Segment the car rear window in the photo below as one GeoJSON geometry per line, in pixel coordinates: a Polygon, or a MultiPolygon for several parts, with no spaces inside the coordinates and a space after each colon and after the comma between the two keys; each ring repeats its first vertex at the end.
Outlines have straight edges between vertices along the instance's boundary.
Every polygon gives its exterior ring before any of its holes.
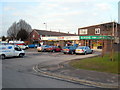
{"type": "Polygon", "coordinates": [[[76,49],[84,49],[86,47],[79,47],[76,49]]]}

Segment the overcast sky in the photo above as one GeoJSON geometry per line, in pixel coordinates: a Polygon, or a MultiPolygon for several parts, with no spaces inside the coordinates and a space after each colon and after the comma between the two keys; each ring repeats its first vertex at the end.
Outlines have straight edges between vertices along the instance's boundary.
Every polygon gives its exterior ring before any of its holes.
{"type": "Polygon", "coordinates": [[[0,33],[0,36],[5,35],[7,35],[7,31],[8,29],[12,24],[12,23],[16,21],[17,22],[21,19],[25,20],[28,23],[32,26],[32,29],[36,29],[45,30],[45,24],[42,23],[47,23],[47,29],[53,31],[57,31],[75,33],[75,32],[77,33],[78,28],[92,25],[109,22],[114,21],[118,21],[118,3],[120,0],[1,0],[0,3],[0,31],[3,33],[0,33]]]}

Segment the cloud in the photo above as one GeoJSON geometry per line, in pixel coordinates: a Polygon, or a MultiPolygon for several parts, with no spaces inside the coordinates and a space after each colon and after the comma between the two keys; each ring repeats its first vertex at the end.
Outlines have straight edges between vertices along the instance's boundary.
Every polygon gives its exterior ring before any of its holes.
{"type": "Polygon", "coordinates": [[[115,5],[117,4],[116,1],[118,0],[111,0],[107,1],[97,0],[39,0],[39,3],[35,1],[37,0],[32,0],[28,1],[28,0],[20,1],[22,0],[18,0],[19,1],[17,4],[17,1],[14,3],[9,3],[8,1],[7,5],[4,1],[4,7],[3,14],[4,12],[3,19],[4,23],[3,21],[4,28],[3,26],[3,31],[5,31],[9,28],[12,23],[19,20],[19,19],[23,19],[33,27],[31,28],[41,29],[45,29],[44,25],[43,24],[44,22],[48,24],[48,29],[53,29],[57,30],[59,29],[64,32],[68,31],[72,32],[77,31],[77,28],[98,23],[102,21],[106,21],[107,22],[109,20],[108,13],[111,13],[113,18],[115,18],[117,10],[115,5]],[[25,1],[31,2],[30,3],[24,3],[24,1],[25,1]],[[33,1],[34,2],[32,2],[29,1],[33,1]],[[113,2],[115,3],[110,3],[113,2]],[[114,8],[113,6],[114,4],[114,8]]]}
{"type": "Polygon", "coordinates": [[[15,10],[15,8],[11,7],[3,7],[3,10],[6,11],[15,10]]]}
{"type": "Polygon", "coordinates": [[[66,17],[70,16],[68,17],[81,14],[84,12],[78,11],[68,11],[70,12],[61,13],[63,12],[57,13],[52,13],[45,16],[42,17],[48,18],[53,18],[62,17],[66,17]]]}
{"type": "Polygon", "coordinates": [[[106,3],[98,3],[100,4],[96,4],[96,7],[97,9],[106,11],[111,9],[111,5],[106,3]]]}

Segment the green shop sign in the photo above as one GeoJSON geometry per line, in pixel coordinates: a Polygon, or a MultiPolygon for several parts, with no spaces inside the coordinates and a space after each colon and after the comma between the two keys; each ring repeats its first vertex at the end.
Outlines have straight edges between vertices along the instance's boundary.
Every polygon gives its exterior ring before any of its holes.
{"type": "Polygon", "coordinates": [[[83,40],[94,39],[113,39],[113,37],[111,36],[80,36],[80,40],[83,39],[83,40]]]}

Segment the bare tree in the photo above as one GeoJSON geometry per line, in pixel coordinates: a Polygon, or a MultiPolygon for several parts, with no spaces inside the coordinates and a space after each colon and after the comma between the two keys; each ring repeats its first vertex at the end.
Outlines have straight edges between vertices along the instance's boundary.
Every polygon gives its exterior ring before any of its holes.
{"type": "Polygon", "coordinates": [[[2,41],[6,41],[6,37],[4,36],[2,36],[2,41]]]}
{"type": "Polygon", "coordinates": [[[12,38],[12,39],[16,39],[17,37],[17,35],[18,31],[16,22],[14,22],[10,27],[7,32],[8,36],[12,38]]]}
{"type": "Polygon", "coordinates": [[[25,20],[21,20],[23,19],[19,20],[19,22],[18,23],[14,22],[10,28],[9,28],[7,32],[8,36],[12,38],[13,39],[17,39],[20,40],[18,39],[26,40],[28,38],[29,34],[32,30],[31,26],[27,23],[26,24],[25,20]]]}

